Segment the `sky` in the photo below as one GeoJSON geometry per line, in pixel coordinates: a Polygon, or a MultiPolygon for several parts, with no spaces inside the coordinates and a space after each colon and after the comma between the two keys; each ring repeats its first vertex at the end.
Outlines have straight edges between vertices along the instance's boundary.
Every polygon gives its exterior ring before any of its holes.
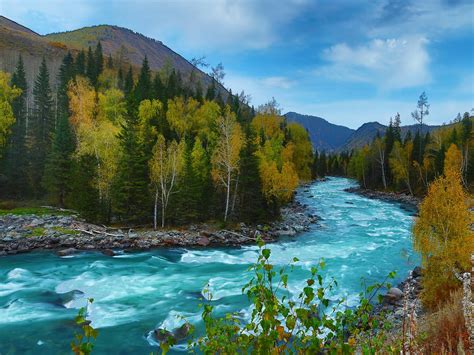
{"type": "Polygon", "coordinates": [[[356,128],[365,122],[376,121],[385,124],[399,111],[403,124],[414,124],[410,114],[415,108],[419,95],[425,90],[431,105],[430,113],[426,120],[427,124],[440,124],[449,122],[460,112],[470,111],[474,106],[474,2],[470,0],[283,0],[76,0],[0,0],[0,14],[24,25],[41,34],[77,29],[81,27],[102,24],[122,26],[159,40],[188,59],[204,56],[211,67],[223,62],[226,74],[223,83],[235,93],[243,91],[251,96],[251,104],[258,106],[275,97],[284,112],[290,111],[323,117],[330,122],[356,128]]]}

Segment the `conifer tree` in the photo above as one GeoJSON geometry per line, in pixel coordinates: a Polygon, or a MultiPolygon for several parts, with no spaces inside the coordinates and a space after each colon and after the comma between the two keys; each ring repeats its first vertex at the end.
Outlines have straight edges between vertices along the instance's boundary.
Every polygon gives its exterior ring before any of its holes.
{"type": "Polygon", "coordinates": [[[104,67],[104,63],[102,46],[100,41],[98,41],[97,45],[94,52],[95,66],[95,81],[97,81],[99,75],[102,74],[104,67]]]}
{"type": "Polygon", "coordinates": [[[124,89],[124,79],[123,72],[121,67],[119,67],[117,77],[117,87],[118,89],[123,91],[124,89]]]}
{"type": "Polygon", "coordinates": [[[127,99],[128,101],[134,87],[134,83],[132,67],[130,66],[124,81],[124,86],[123,88],[125,96],[127,99]]]}
{"type": "Polygon", "coordinates": [[[73,134],[69,121],[69,99],[67,93],[69,83],[75,76],[75,70],[74,61],[70,52],[64,58],[59,71],[58,79],[59,83],[58,92],[58,115],[57,113],[58,120],[54,134],[51,150],[48,156],[45,168],[45,174],[43,183],[50,197],[55,203],[64,208],[67,195],[70,189],[72,174],[72,157],[75,147],[73,134]]]}
{"type": "Polygon", "coordinates": [[[15,122],[11,128],[11,135],[5,153],[3,173],[7,176],[6,191],[10,197],[19,198],[24,197],[28,192],[27,168],[28,162],[26,140],[27,106],[26,108],[27,92],[27,83],[23,60],[20,54],[15,71],[12,76],[11,81],[12,86],[21,90],[21,94],[13,100],[11,105],[15,122]]]}
{"type": "Polygon", "coordinates": [[[150,200],[148,192],[148,169],[142,146],[139,139],[137,118],[129,113],[126,118],[118,137],[120,142],[121,150],[121,154],[119,160],[118,169],[113,190],[113,207],[115,212],[122,221],[137,223],[143,221],[146,217],[151,215],[150,205],[150,200]]]}
{"type": "Polygon", "coordinates": [[[247,134],[243,148],[240,154],[240,170],[241,172],[239,182],[239,219],[246,222],[257,223],[263,220],[267,217],[267,212],[265,200],[262,191],[262,185],[259,170],[259,162],[256,154],[257,150],[257,146],[255,142],[255,138],[251,130],[247,128],[247,134]]]}
{"type": "Polygon", "coordinates": [[[82,75],[83,77],[86,73],[86,56],[84,50],[82,49],[78,54],[75,61],[76,71],[77,75],[82,75]]]}
{"type": "Polygon", "coordinates": [[[93,86],[96,86],[97,82],[97,61],[94,55],[91,47],[89,46],[88,52],[87,54],[86,69],[86,73],[85,73],[90,82],[93,86]]]}
{"type": "Polygon", "coordinates": [[[70,206],[81,214],[81,216],[87,220],[95,222],[99,221],[103,222],[101,204],[99,196],[99,192],[94,182],[94,178],[97,174],[97,161],[95,157],[91,155],[83,155],[77,158],[79,159],[73,161],[73,172],[74,178],[71,182],[71,190],[70,197],[68,200],[68,206],[70,206]]]}
{"type": "Polygon", "coordinates": [[[52,134],[54,127],[54,117],[52,93],[49,81],[49,74],[44,57],[40,67],[38,76],[35,82],[33,90],[34,100],[34,112],[31,126],[29,143],[30,155],[30,177],[35,197],[40,197],[42,192],[41,185],[45,162],[46,157],[50,150],[52,134]]]}
{"type": "Polygon", "coordinates": [[[142,65],[134,91],[134,96],[135,104],[137,107],[140,102],[146,99],[152,99],[152,91],[151,72],[149,66],[147,57],[145,55],[142,65]]]}

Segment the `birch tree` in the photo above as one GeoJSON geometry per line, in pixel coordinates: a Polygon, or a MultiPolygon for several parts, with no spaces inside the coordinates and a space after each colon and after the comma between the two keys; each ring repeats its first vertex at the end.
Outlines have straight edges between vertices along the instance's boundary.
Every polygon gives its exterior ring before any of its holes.
{"type": "Polygon", "coordinates": [[[182,154],[184,149],[184,145],[181,141],[180,145],[174,140],[168,144],[167,143],[163,135],[160,134],[154,147],[153,148],[152,157],[149,162],[150,174],[150,179],[154,187],[155,196],[154,201],[154,228],[157,229],[157,223],[158,203],[161,203],[161,228],[165,226],[166,211],[169,204],[170,198],[175,189],[178,177],[182,170],[182,154]]]}
{"type": "Polygon", "coordinates": [[[397,182],[404,182],[406,185],[411,195],[413,195],[413,192],[410,181],[410,168],[411,164],[410,159],[413,149],[413,142],[408,142],[403,146],[397,141],[394,145],[389,161],[394,177],[397,182]]]}
{"type": "Polygon", "coordinates": [[[374,146],[376,151],[377,158],[376,159],[380,166],[382,175],[382,180],[384,188],[385,189],[387,189],[387,185],[385,172],[386,168],[385,163],[386,163],[385,150],[385,146],[381,138],[379,137],[378,136],[374,142],[374,146]]]}
{"type": "Polygon", "coordinates": [[[236,119],[235,114],[230,110],[229,106],[226,106],[222,115],[218,119],[216,123],[216,144],[212,160],[212,177],[215,182],[224,187],[226,192],[225,205],[224,220],[227,221],[231,194],[232,182],[238,173],[239,161],[239,155],[244,142],[242,130],[236,119]]]}

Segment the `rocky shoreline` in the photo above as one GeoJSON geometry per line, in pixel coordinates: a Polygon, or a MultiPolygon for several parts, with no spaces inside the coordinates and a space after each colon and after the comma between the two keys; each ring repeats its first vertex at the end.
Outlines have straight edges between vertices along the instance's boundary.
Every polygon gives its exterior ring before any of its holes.
{"type": "Polygon", "coordinates": [[[282,217],[280,221],[276,221],[266,225],[251,226],[241,223],[238,228],[217,230],[207,225],[191,226],[183,230],[139,230],[114,228],[88,223],[74,215],[17,215],[9,214],[0,216],[0,256],[12,255],[37,250],[54,250],[61,256],[72,254],[79,251],[88,251],[98,250],[107,255],[114,256],[117,250],[131,251],[165,247],[197,247],[220,246],[236,247],[249,244],[255,244],[259,238],[268,243],[274,242],[283,236],[294,236],[300,232],[309,230],[310,226],[318,222],[318,216],[308,213],[306,206],[298,202],[294,202],[281,209],[282,217]]]}
{"type": "Polygon", "coordinates": [[[417,209],[422,199],[418,197],[405,194],[385,191],[366,189],[359,187],[352,187],[344,190],[346,192],[358,194],[365,197],[372,199],[376,199],[385,201],[390,202],[397,202],[412,208],[417,209]]]}

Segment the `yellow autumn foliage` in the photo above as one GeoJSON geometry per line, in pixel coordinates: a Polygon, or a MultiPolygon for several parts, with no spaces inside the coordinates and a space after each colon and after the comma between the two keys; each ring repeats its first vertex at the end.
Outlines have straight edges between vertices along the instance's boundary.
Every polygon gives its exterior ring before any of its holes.
{"type": "Polygon", "coordinates": [[[462,187],[460,171],[461,161],[461,154],[458,148],[454,144],[448,149],[445,159],[445,167],[444,176],[439,177],[429,186],[428,193],[420,206],[419,218],[417,219],[413,229],[415,249],[421,253],[424,274],[423,281],[422,300],[426,307],[433,309],[440,303],[448,299],[451,291],[460,285],[454,276],[454,271],[468,270],[470,265],[470,255],[474,250],[474,236],[468,225],[473,221],[466,203],[467,197],[462,187]]]}
{"type": "Polygon", "coordinates": [[[15,123],[15,119],[12,108],[11,104],[14,99],[21,94],[21,89],[13,88],[9,85],[10,77],[6,72],[0,71],[0,158],[1,156],[2,148],[7,144],[7,140],[10,133],[11,126],[15,123]]]}
{"type": "Polygon", "coordinates": [[[97,163],[97,173],[96,184],[101,199],[109,199],[110,195],[110,187],[117,170],[118,164],[118,160],[119,142],[117,137],[125,112],[125,107],[123,104],[123,95],[115,89],[108,90],[104,93],[98,95],[86,79],[78,77],[76,82],[71,82],[69,86],[68,95],[70,102],[70,109],[71,113],[70,120],[76,135],[77,143],[76,156],[88,155],[95,156],[97,163]]]}

